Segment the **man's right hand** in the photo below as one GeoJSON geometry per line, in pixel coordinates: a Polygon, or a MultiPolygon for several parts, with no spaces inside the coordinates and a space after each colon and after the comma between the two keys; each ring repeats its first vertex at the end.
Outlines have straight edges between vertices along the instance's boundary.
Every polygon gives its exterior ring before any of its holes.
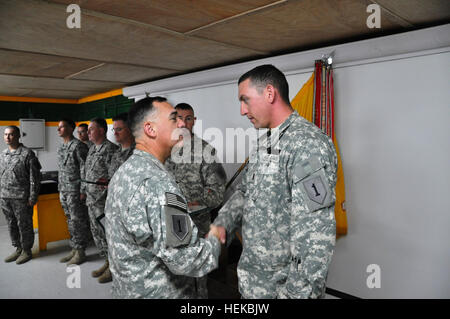
{"type": "Polygon", "coordinates": [[[223,244],[225,244],[226,240],[226,231],[224,227],[220,226],[216,226],[213,224],[210,225],[210,230],[206,237],[213,236],[217,237],[219,241],[223,244]]]}

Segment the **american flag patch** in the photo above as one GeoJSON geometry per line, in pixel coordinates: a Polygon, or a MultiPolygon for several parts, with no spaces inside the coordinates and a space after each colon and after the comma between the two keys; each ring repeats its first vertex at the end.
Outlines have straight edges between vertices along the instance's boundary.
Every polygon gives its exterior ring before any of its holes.
{"type": "Polygon", "coordinates": [[[165,195],[166,195],[166,199],[167,205],[181,209],[186,212],[187,212],[187,205],[183,198],[173,193],[170,193],[166,192],[165,195]]]}

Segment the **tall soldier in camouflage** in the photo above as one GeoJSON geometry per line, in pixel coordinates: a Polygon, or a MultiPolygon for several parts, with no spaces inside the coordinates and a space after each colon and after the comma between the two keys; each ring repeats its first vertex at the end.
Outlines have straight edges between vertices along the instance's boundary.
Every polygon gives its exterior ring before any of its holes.
{"type": "Polygon", "coordinates": [[[134,137],[131,132],[128,126],[127,121],[128,117],[127,113],[121,113],[113,118],[113,129],[115,138],[117,143],[119,143],[120,147],[113,155],[112,161],[108,171],[109,179],[111,179],[113,175],[117,170],[132,154],[135,148],[135,144],[134,137]]]}
{"type": "Polygon", "coordinates": [[[195,280],[191,276],[201,277],[217,267],[220,248],[217,229],[213,226],[208,239],[198,238],[198,230],[187,212],[187,204],[172,175],[168,173],[163,164],[170,154],[172,148],[179,138],[176,129],[185,126],[178,118],[175,109],[162,97],[151,97],[139,101],[130,109],[129,116],[130,127],[136,139],[136,148],[133,154],[115,173],[109,185],[109,191],[105,210],[106,218],[106,230],[109,252],[110,268],[113,276],[112,293],[114,298],[196,298],[195,280]]]}
{"type": "Polygon", "coordinates": [[[112,160],[113,155],[119,147],[106,138],[107,124],[105,120],[100,118],[96,118],[90,121],[88,129],[89,138],[94,144],[89,149],[85,165],[85,174],[82,185],[82,194],[84,190],[87,196],[86,201],[90,219],[91,231],[96,245],[100,252],[100,254],[105,260],[105,264],[99,269],[92,272],[92,277],[98,277],[99,283],[105,283],[112,280],[107,255],[108,251],[104,227],[104,211],[107,194],[108,170],[112,160]]]}
{"type": "Polygon", "coordinates": [[[80,189],[81,185],[81,177],[84,173],[84,167],[88,151],[87,145],[74,137],[73,133],[76,126],[73,120],[69,119],[62,119],[58,125],[58,135],[64,140],[57,150],[58,164],[59,169],[58,178],[58,188],[60,195],[60,201],[66,215],[68,227],[70,235],[70,245],[72,249],[70,254],[60,260],[60,262],[67,262],[68,265],[74,264],[81,265],[86,259],[85,250],[88,244],[90,237],[90,225],[88,212],[85,204],[81,199],[86,195],[81,195],[80,189]]]}
{"type": "Polygon", "coordinates": [[[9,262],[16,261],[16,264],[22,264],[32,259],[32,254],[31,250],[34,243],[34,233],[32,216],[33,214],[33,207],[37,202],[39,193],[41,176],[40,172],[41,166],[38,159],[32,151],[19,142],[20,134],[19,128],[15,126],[7,126],[4,131],[4,140],[8,148],[1,153],[0,158],[0,206],[7,219],[9,233],[11,238],[12,244],[17,250],[5,259],[5,262],[9,262]]]}
{"type": "Polygon", "coordinates": [[[335,226],[334,211],[337,159],[332,140],[317,127],[299,116],[292,108],[289,102],[288,85],[283,74],[272,65],[262,65],[244,74],[239,80],[239,99],[241,103],[241,115],[247,116],[256,129],[269,128],[267,136],[262,136],[258,141],[258,149],[251,156],[241,183],[235,192],[223,207],[214,222],[221,232],[221,241],[232,234],[238,226],[242,226],[243,249],[238,266],[239,289],[243,298],[320,298],[324,296],[327,274],[335,243],[335,226]]]}
{"type": "MultiPolygon", "coordinates": [[[[192,209],[195,207],[202,207],[204,208],[190,215],[199,230],[199,237],[203,237],[209,232],[211,221],[210,211],[222,203],[225,191],[226,178],[226,174],[224,169],[215,156],[216,150],[205,141],[196,136],[193,132],[193,128],[196,119],[192,106],[186,103],[181,103],[175,106],[178,118],[184,121],[189,134],[184,134],[183,147],[174,147],[172,151],[172,156],[166,161],[165,165],[169,172],[173,174],[178,185],[188,202],[188,206],[192,209]],[[182,153],[187,150],[187,157],[182,153]]],[[[208,299],[207,280],[207,276],[197,279],[198,296],[204,299],[208,299]]]]}

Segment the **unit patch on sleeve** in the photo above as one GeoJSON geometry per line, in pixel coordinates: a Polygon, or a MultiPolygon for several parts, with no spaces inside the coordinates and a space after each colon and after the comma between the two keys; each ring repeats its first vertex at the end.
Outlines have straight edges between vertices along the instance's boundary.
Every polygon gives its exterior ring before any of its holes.
{"type": "Polygon", "coordinates": [[[192,232],[192,225],[190,217],[187,212],[187,205],[183,198],[176,194],[166,192],[166,205],[162,205],[164,212],[165,217],[166,233],[166,246],[171,247],[176,247],[188,244],[190,240],[192,232]]]}
{"type": "Polygon", "coordinates": [[[312,156],[307,160],[296,165],[294,169],[294,183],[304,195],[309,211],[312,212],[332,205],[334,201],[325,171],[324,167],[316,156],[312,156]]]}

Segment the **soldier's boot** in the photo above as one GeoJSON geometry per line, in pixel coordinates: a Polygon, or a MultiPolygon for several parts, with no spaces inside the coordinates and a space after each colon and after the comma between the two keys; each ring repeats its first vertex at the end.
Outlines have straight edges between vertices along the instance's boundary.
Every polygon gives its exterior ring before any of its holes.
{"type": "Polygon", "coordinates": [[[17,260],[17,258],[21,255],[22,251],[22,248],[17,248],[16,251],[4,259],[4,261],[8,263],[13,261],[17,260]]]}
{"type": "Polygon", "coordinates": [[[28,261],[32,259],[32,254],[31,249],[29,250],[23,249],[22,252],[18,258],[17,257],[16,264],[21,264],[26,263],[28,261]]]}
{"type": "Polygon", "coordinates": [[[62,263],[65,263],[71,260],[75,253],[75,249],[71,249],[73,250],[66,256],[60,259],[61,264],[62,263]]]}
{"type": "Polygon", "coordinates": [[[104,270],[109,269],[109,263],[107,259],[105,263],[101,268],[100,268],[97,270],[92,271],[91,276],[97,278],[95,277],[99,277],[106,271],[104,270]]]}
{"type": "Polygon", "coordinates": [[[105,283],[113,281],[112,280],[112,276],[109,267],[108,267],[98,279],[98,282],[101,283],[105,283]]]}
{"type": "Polygon", "coordinates": [[[73,256],[67,264],[67,265],[71,265],[74,264],[79,265],[86,261],[86,257],[85,252],[83,249],[76,249],[74,254],[73,256]]]}

